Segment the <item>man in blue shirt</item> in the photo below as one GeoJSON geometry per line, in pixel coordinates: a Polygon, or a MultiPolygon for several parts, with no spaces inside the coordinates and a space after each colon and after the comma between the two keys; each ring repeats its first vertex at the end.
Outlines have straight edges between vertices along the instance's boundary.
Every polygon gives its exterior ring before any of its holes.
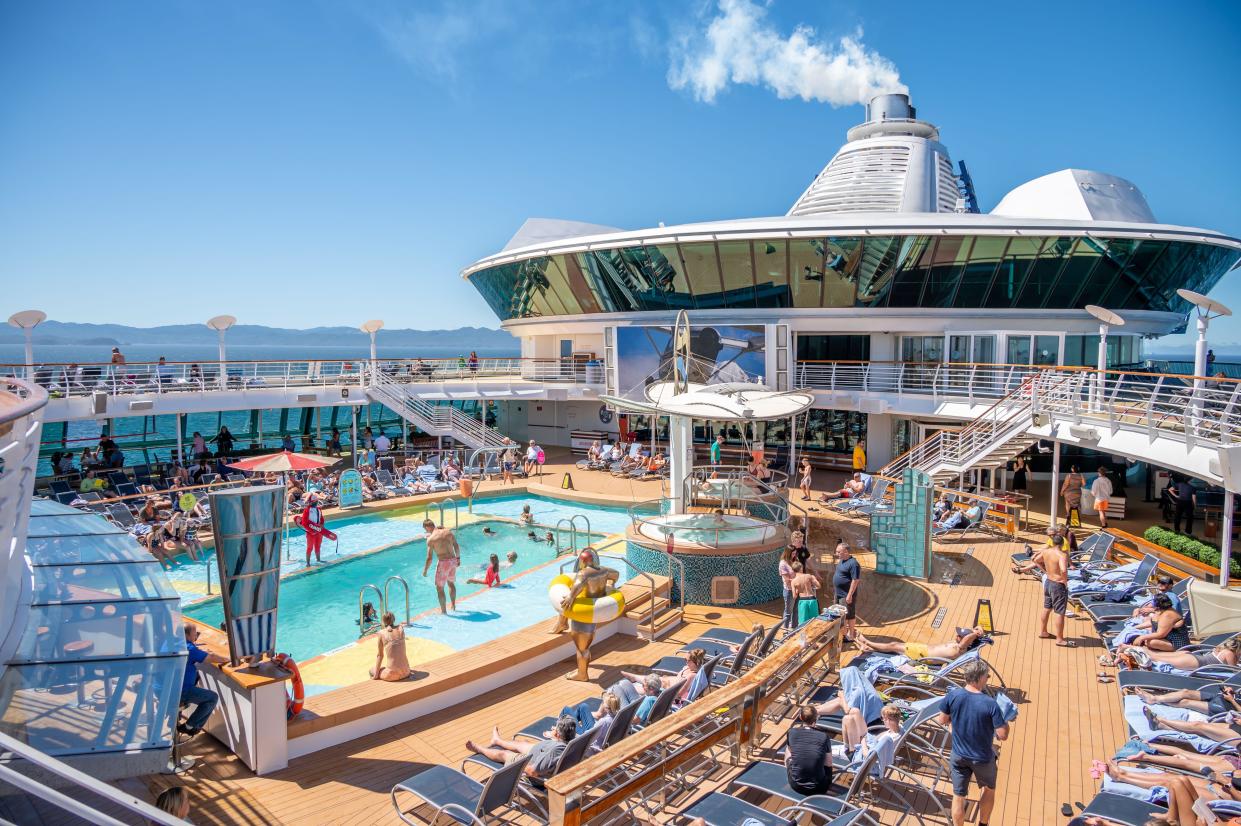
{"type": "Polygon", "coordinates": [[[198,734],[216,706],[219,698],[216,692],[196,685],[198,674],[197,665],[203,661],[217,665],[229,662],[226,658],[201,649],[195,644],[200,634],[197,625],[187,622],[184,626],[184,630],[188,655],[186,669],[183,679],[180,702],[186,705],[194,705],[195,709],[184,723],[178,724],[178,731],[190,737],[198,734]]]}
{"type": "Polygon", "coordinates": [[[953,786],[952,819],[954,826],[964,826],[966,797],[972,776],[980,788],[978,824],[984,826],[988,823],[994,804],[997,767],[993,741],[1008,739],[1009,726],[996,700],[985,692],[991,669],[983,662],[975,660],[963,667],[964,688],[955,688],[945,697],[938,720],[941,725],[951,725],[951,774],[953,786]]]}
{"type": "Polygon", "coordinates": [[[834,594],[836,603],[843,604],[846,608],[843,640],[851,642],[856,638],[856,597],[862,571],[857,560],[852,557],[848,544],[842,540],[835,549],[837,563],[833,577],[834,594]]]}

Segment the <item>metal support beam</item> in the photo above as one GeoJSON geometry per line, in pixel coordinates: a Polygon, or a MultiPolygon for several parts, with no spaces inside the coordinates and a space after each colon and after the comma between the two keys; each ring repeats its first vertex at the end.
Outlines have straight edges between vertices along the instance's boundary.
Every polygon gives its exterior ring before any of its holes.
{"type": "Polygon", "coordinates": [[[1061,454],[1059,440],[1053,440],[1053,459],[1051,485],[1050,496],[1051,496],[1050,507],[1050,527],[1055,527],[1057,522],[1058,514],[1060,479],[1060,462],[1061,454]]]}
{"type": "Polygon", "coordinates": [[[1234,521],[1233,511],[1234,507],[1234,493],[1226,490],[1223,503],[1222,536],[1220,544],[1221,552],[1221,564],[1220,583],[1222,588],[1228,588],[1230,577],[1230,566],[1232,546],[1232,537],[1234,521]]]}

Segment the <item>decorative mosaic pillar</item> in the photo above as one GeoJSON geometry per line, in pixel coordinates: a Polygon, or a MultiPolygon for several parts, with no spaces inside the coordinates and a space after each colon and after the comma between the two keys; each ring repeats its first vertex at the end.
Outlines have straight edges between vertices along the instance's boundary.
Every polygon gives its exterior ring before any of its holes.
{"type": "Polygon", "coordinates": [[[927,473],[908,467],[894,490],[893,508],[874,513],[871,520],[870,544],[876,555],[876,569],[878,573],[925,579],[929,579],[931,568],[931,517],[933,494],[933,484],[927,473]]]}

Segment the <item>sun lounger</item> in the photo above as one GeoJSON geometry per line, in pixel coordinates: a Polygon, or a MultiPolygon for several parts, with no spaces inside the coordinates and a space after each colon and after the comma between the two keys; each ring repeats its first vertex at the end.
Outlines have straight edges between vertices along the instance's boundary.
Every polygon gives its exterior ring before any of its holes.
{"type": "Polygon", "coordinates": [[[1095,796],[1079,816],[1070,821],[1070,826],[1082,826],[1092,817],[1101,817],[1110,822],[1127,826],[1144,826],[1151,817],[1166,814],[1167,809],[1126,796],[1101,792],[1095,796]]]}
{"type": "Polygon", "coordinates": [[[1153,691],[1196,690],[1200,691],[1215,686],[1228,685],[1234,688],[1241,688],[1241,672],[1226,666],[1208,666],[1185,675],[1135,669],[1123,670],[1117,673],[1117,685],[1121,690],[1142,688],[1153,691]]]}
{"type": "MultiPolygon", "coordinates": [[[[1104,601],[1089,603],[1083,606],[1096,622],[1102,622],[1110,620],[1123,619],[1131,616],[1134,609],[1149,599],[1154,590],[1154,586],[1145,586],[1137,590],[1136,597],[1126,602],[1120,603],[1104,601]]],[[[1177,581],[1170,590],[1184,606],[1189,583],[1195,578],[1187,577],[1177,581]]]]}
{"type": "Polygon", "coordinates": [[[875,824],[874,820],[863,811],[852,807],[842,812],[840,802],[828,797],[820,796],[805,797],[800,803],[794,804],[774,813],[721,792],[711,792],[697,800],[682,811],[674,822],[684,824],[701,817],[708,826],[734,826],[750,819],[763,826],[792,826],[800,817],[808,815],[814,818],[812,822],[826,826],[849,826],[853,824],[875,824]]]}
{"type": "Polygon", "coordinates": [[[395,813],[405,823],[418,826],[419,821],[409,818],[411,814],[424,806],[433,810],[433,815],[422,819],[423,823],[439,822],[442,815],[447,815],[462,824],[481,824],[498,813],[520,811],[515,802],[523,772],[530,757],[524,756],[493,772],[485,783],[480,783],[457,769],[440,765],[434,766],[399,783],[392,787],[391,796],[395,813]],[[401,804],[401,795],[412,795],[416,802],[413,810],[405,810],[401,804]]]}

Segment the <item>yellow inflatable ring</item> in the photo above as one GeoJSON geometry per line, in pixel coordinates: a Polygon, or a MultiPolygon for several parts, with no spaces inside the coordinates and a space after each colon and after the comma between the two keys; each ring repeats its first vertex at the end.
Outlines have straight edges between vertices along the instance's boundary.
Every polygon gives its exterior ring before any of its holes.
{"type": "Polygon", "coordinates": [[[566,611],[561,609],[562,602],[572,590],[574,578],[561,573],[553,578],[548,588],[548,598],[554,610],[572,620],[584,623],[593,623],[598,624],[610,622],[620,617],[624,611],[624,597],[619,591],[611,591],[602,597],[596,598],[589,597],[584,594],[578,596],[566,611]]]}

